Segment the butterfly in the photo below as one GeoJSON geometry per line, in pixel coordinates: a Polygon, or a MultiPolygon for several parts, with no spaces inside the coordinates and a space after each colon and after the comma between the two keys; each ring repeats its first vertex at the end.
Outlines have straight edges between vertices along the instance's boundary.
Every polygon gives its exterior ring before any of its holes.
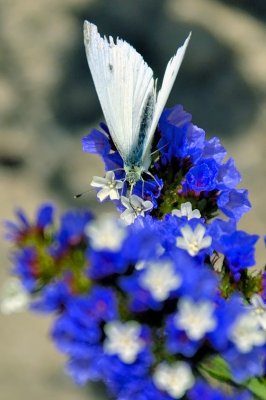
{"type": "Polygon", "coordinates": [[[84,27],[84,40],[87,59],[96,90],[111,137],[123,161],[123,168],[125,172],[125,179],[129,184],[131,190],[139,180],[143,181],[142,176],[144,172],[155,178],[148,170],[151,164],[151,148],[154,135],[158,122],[171,90],[183,59],[191,34],[188,37],[167,64],[161,87],[157,95],[156,86],[158,81],[153,79],[153,71],[134,48],[124,40],[118,38],[115,40],[111,37],[101,37],[96,26],[85,20],[84,27]]]}

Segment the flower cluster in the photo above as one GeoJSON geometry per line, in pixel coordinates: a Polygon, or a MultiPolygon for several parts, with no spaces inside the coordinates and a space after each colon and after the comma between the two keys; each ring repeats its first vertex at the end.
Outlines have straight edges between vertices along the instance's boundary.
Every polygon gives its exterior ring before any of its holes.
{"type": "Polygon", "coordinates": [[[236,282],[229,293],[224,294],[223,283],[224,275],[216,271],[212,255],[224,250],[223,257],[230,266],[230,253],[225,244],[231,239],[232,260],[238,263],[238,270],[247,267],[241,258],[253,260],[254,249],[249,241],[238,250],[238,240],[233,243],[231,229],[220,219],[206,225],[198,210],[192,210],[190,203],[184,203],[182,208],[158,220],[148,216],[138,217],[130,226],[108,216],[96,220],[86,212],[66,212],[58,223],[54,223],[54,207],[46,204],[39,209],[35,223],[30,223],[22,213],[18,212],[19,224],[8,224],[10,238],[18,246],[14,254],[14,272],[20,278],[24,288],[32,298],[30,307],[39,312],[54,312],[55,318],[51,334],[59,350],[66,354],[68,359],[66,369],[78,384],[93,380],[100,380],[104,382],[113,396],[118,399],[158,399],[167,400],[185,398],[195,400],[202,393],[211,399],[252,399],[248,391],[240,389],[248,379],[265,374],[266,352],[266,316],[265,291],[263,275],[258,275],[247,284],[249,290],[246,294],[236,282]],[[219,376],[221,361],[228,374],[226,386],[213,377],[213,373],[219,376]],[[262,295],[255,293],[259,285],[262,295]]]}
{"type": "Polygon", "coordinates": [[[110,198],[121,213],[122,220],[107,216],[96,219],[87,211],[67,211],[58,219],[52,204],[44,204],[39,208],[34,222],[29,221],[22,211],[17,211],[18,223],[7,222],[7,236],[15,245],[13,256],[13,272],[20,280],[12,283],[1,302],[1,311],[8,312],[27,306],[36,311],[54,313],[55,319],[50,333],[56,345],[67,357],[66,371],[79,385],[91,381],[103,381],[112,397],[118,400],[172,400],[177,399],[196,400],[200,398],[213,400],[265,398],[266,352],[266,281],[264,272],[254,274],[248,269],[255,265],[255,245],[259,237],[237,229],[238,219],[250,208],[246,190],[236,188],[241,178],[231,158],[224,162],[226,152],[217,138],[206,140],[204,131],[191,123],[191,116],[179,106],[163,112],[156,133],[152,151],[153,159],[147,180],[138,182],[129,195],[122,160],[110,138],[107,127],[102,124],[102,131],[95,130],[83,139],[83,150],[101,155],[106,167],[106,177],[93,177],[92,186],[98,189],[97,196],[100,202],[110,198]]]}
{"type": "Polygon", "coordinates": [[[166,109],[161,116],[151,151],[153,159],[150,171],[145,181],[140,180],[133,188],[131,201],[126,198],[127,188],[123,166],[123,161],[112,140],[106,125],[101,124],[102,130],[94,130],[82,139],[83,150],[90,153],[97,154],[102,158],[106,171],[106,178],[94,177],[91,184],[98,189],[97,197],[101,201],[108,199],[115,200],[118,210],[125,210],[121,217],[131,224],[133,217],[147,213],[159,218],[176,208],[180,208],[181,204],[187,201],[191,202],[194,208],[199,209],[205,219],[213,217],[220,211],[230,218],[238,221],[251,207],[246,189],[238,189],[237,185],[241,182],[241,177],[232,158],[225,160],[226,151],[217,137],[206,140],[204,131],[196,126],[191,121],[191,115],[186,112],[180,104],[171,109],[166,109]]]}

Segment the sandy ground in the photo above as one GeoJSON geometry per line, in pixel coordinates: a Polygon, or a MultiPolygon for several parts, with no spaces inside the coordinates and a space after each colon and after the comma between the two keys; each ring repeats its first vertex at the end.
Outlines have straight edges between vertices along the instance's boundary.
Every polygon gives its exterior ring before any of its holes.
{"type": "MultiPolygon", "coordinates": [[[[32,215],[40,202],[48,200],[57,204],[59,211],[74,205],[92,208],[96,212],[111,209],[109,205],[99,206],[92,192],[76,203],[72,195],[86,189],[93,175],[101,174],[102,169],[100,161],[81,152],[80,139],[102,116],[86,63],[81,34],[82,21],[86,18],[98,24],[102,32],[121,36],[136,46],[161,78],[164,66],[178,43],[182,42],[189,30],[194,32],[189,50],[168,105],[180,102],[193,114],[195,123],[206,129],[209,135],[221,135],[230,156],[234,157],[243,177],[243,187],[249,188],[253,209],[242,221],[240,227],[252,233],[265,234],[266,216],[265,206],[266,146],[265,132],[266,120],[266,73],[266,36],[265,21],[245,11],[215,0],[164,0],[131,1],[114,0],[111,5],[106,1],[68,0],[12,0],[0,0],[0,118],[1,122],[0,167],[1,202],[0,220],[13,218],[14,207],[21,206],[32,215]]],[[[4,400],[43,400],[49,398],[59,400],[100,399],[105,397],[95,388],[77,388],[63,372],[64,358],[58,353],[49,339],[50,318],[24,313],[8,317],[0,316],[0,398],[4,400]]],[[[0,273],[1,282],[5,280],[11,266],[8,256],[9,244],[1,240],[0,249],[1,268],[0,273]]],[[[260,268],[265,262],[265,252],[262,240],[258,247],[257,264],[260,268]]]]}

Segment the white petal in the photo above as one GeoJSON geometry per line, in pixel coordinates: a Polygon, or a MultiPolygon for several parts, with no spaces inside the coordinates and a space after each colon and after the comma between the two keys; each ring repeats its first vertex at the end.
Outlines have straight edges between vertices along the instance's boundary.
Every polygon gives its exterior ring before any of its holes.
{"type": "Polygon", "coordinates": [[[206,231],[205,227],[203,225],[199,224],[195,227],[194,234],[198,242],[201,242],[203,238],[206,231]]]}
{"type": "Polygon", "coordinates": [[[195,218],[199,219],[201,218],[201,214],[199,210],[197,209],[196,209],[192,211],[190,219],[195,218]]]}
{"type": "Polygon", "coordinates": [[[91,184],[92,187],[104,187],[107,183],[107,182],[106,178],[95,176],[94,176],[92,181],[91,184]]]}
{"type": "Polygon", "coordinates": [[[97,196],[101,202],[105,200],[105,199],[109,197],[110,191],[111,190],[107,187],[104,187],[104,188],[100,190],[97,194],[97,196]]]}
{"type": "Polygon", "coordinates": [[[212,238],[211,236],[207,236],[203,238],[200,244],[200,248],[202,249],[210,247],[212,242],[212,238]]]}
{"type": "Polygon", "coordinates": [[[109,195],[111,200],[118,200],[120,198],[120,194],[119,194],[118,190],[114,189],[112,189],[111,188],[110,193],[109,195]]]}

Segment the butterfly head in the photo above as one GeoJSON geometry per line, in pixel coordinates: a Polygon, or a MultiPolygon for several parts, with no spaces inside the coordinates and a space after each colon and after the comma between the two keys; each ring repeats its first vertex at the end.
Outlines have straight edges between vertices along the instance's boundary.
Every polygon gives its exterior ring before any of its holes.
{"type": "Polygon", "coordinates": [[[139,180],[143,180],[141,176],[143,172],[143,167],[139,166],[126,166],[125,164],[124,168],[125,172],[125,180],[129,183],[130,187],[133,187],[139,180]]]}

